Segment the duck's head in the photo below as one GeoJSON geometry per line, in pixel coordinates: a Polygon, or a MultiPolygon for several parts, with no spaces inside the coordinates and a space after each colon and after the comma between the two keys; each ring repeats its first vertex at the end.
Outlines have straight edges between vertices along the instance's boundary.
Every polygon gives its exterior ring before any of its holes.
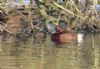
{"type": "Polygon", "coordinates": [[[64,31],[62,27],[57,23],[53,24],[55,23],[51,22],[50,23],[49,22],[47,27],[50,34],[59,33],[60,33],[64,31]]]}
{"type": "Polygon", "coordinates": [[[64,32],[63,28],[59,25],[56,25],[56,29],[55,27],[57,33],[59,33],[64,32]]]}

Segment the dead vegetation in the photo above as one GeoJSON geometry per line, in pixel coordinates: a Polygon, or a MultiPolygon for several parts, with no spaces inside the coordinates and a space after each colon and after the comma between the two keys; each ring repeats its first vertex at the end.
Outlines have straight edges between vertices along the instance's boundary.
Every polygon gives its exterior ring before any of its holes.
{"type": "Polygon", "coordinates": [[[69,27],[73,29],[73,28],[75,29],[76,27],[80,29],[80,26],[84,24],[85,23],[92,24],[91,28],[93,28],[94,23],[99,29],[100,25],[99,26],[100,19],[99,21],[100,16],[100,12],[96,11],[95,7],[93,6],[97,4],[97,0],[92,0],[94,1],[87,0],[85,4],[84,2],[83,4],[79,2],[76,2],[79,0],[66,0],[62,1],[58,0],[46,0],[40,1],[34,5],[32,4],[35,2],[32,2],[28,5],[22,5],[19,9],[17,5],[13,5],[13,4],[11,5],[11,3],[4,0],[4,1],[1,2],[0,5],[1,10],[0,11],[3,15],[4,13],[4,20],[0,22],[1,23],[0,26],[3,26],[1,27],[0,28],[1,32],[3,30],[8,32],[9,33],[16,34],[20,32],[27,33],[32,33],[41,32],[41,31],[45,33],[43,34],[48,33],[44,30],[45,28],[46,27],[47,27],[49,22],[51,21],[56,25],[58,25],[60,21],[61,20],[65,21],[65,24],[67,21],[68,25],[67,28],[69,27]],[[5,6],[3,5],[4,3],[5,5],[5,6]],[[11,6],[13,6],[13,7],[11,7],[11,6]],[[9,6],[10,4],[10,7],[9,6]]]}

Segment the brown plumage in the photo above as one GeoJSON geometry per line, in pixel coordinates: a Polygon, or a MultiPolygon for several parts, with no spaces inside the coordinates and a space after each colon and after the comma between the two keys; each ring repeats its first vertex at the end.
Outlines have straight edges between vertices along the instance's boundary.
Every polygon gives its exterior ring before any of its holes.
{"type": "Polygon", "coordinates": [[[69,43],[73,42],[76,43],[77,41],[77,34],[76,33],[71,31],[67,32],[64,32],[62,28],[57,26],[56,29],[57,32],[51,35],[51,40],[56,43],[69,43]]]}

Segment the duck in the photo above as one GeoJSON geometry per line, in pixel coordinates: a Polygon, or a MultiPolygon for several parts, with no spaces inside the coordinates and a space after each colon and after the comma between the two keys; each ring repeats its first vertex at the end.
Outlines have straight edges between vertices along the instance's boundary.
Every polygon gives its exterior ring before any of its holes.
{"type": "Polygon", "coordinates": [[[56,44],[60,44],[73,43],[78,44],[83,43],[83,38],[84,34],[82,33],[78,33],[71,31],[63,32],[65,31],[61,32],[58,32],[51,35],[51,41],[52,41],[56,44]]]}
{"type": "Polygon", "coordinates": [[[53,33],[51,34],[51,41],[53,41],[54,43],[56,43],[56,44],[61,44],[61,43],[70,43],[70,42],[76,42],[77,41],[77,34],[75,32],[72,32],[72,31],[67,31],[68,32],[64,31],[64,29],[60,25],[55,25],[54,27],[56,28],[51,28],[51,29],[54,29],[52,30],[53,33]],[[54,30],[54,31],[53,31],[54,30]]]}

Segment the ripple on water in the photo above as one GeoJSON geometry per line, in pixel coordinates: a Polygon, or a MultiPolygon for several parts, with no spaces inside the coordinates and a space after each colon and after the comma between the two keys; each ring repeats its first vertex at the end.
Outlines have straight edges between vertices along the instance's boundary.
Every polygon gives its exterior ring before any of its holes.
{"type": "Polygon", "coordinates": [[[100,53],[99,55],[100,51],[100,35],[97,35],[92,38],[92,36],[90,35],[85,35],[83,41],[84,41],[82,45],[74,44],[70,44],[60,45],[60,47],[52,44],[50,40],[47,39],[47,40],[43,42],[37,43],[38,41],[36,42],[32,41],[32,38],[26,38],[25,40],[25,38],[21,40],[16,38],[10,37],[6,37],[8,38],[4,37],[0,38],[0,48],[2,51],[0,53],[0,68],[3,69],[92,69],[92,68],[96,69],[100,69],[100,53]],[[94,40],[94,47],[92,47],[93,43],[92,40],[94,40]]]}

